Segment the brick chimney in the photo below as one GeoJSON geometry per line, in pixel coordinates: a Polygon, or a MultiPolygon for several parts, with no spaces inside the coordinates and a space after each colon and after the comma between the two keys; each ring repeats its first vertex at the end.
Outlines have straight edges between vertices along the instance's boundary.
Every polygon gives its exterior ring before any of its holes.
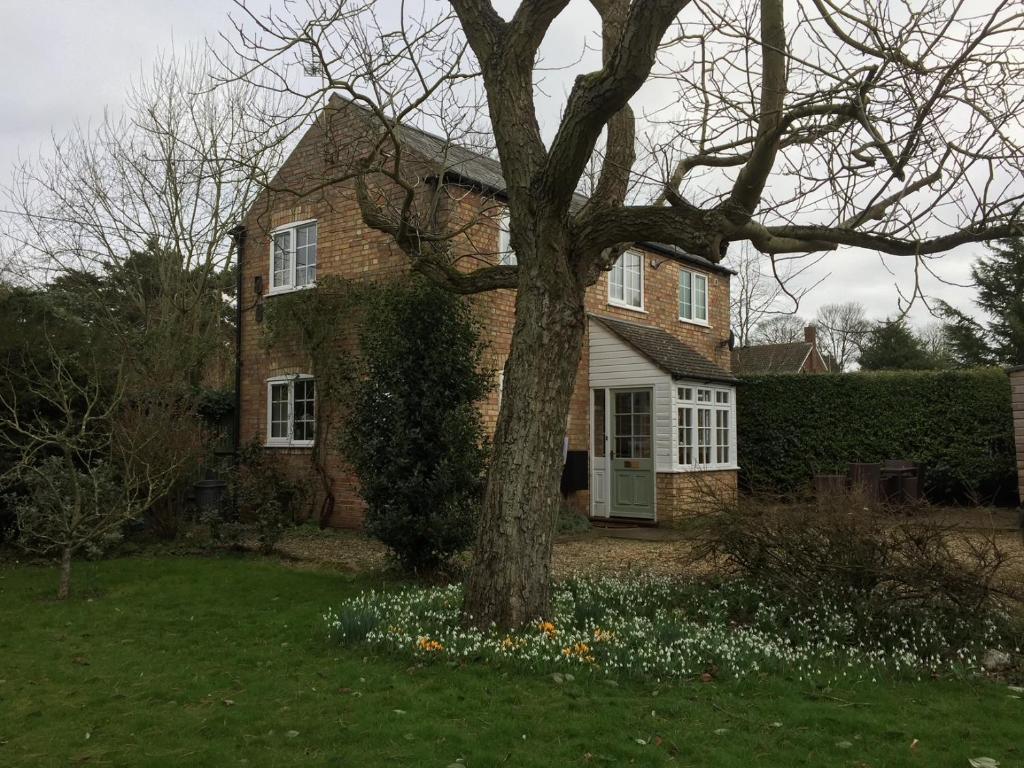
{"type": "Polygon", "coordinates": [[[816,326],[812,324],[806,326],[804,330],[804,334],[805,342],[816,346],[816,326]]]}

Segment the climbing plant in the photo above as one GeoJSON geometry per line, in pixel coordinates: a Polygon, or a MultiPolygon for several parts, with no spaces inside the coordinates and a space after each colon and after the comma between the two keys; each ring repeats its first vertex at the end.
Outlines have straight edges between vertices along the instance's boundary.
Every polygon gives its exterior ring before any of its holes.
{"type": "Polygon", "coordinates": [[[315,442],[311,454],[311,462],[320,482],[323,493],[319,514],[320,526],[324,527],[330,519],[335,505],[332,479],[326,459],[326,455],[342,413],[347,394],[356,376],[358,328],[366,298],[371,290],[368,286],[335,276],[319,278],[315,287],[275,297],[266,303],[263,326],[263,345],[281,354],[287,352],[299,355],[316,381],[317,405],[315,412],[315,442]]]}

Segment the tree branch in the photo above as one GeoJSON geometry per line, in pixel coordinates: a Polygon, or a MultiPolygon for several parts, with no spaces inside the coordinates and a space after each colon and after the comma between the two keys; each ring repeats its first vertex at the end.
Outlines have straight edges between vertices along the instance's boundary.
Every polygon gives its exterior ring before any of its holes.
{"type": "Polygon", "coordinates": [[[528,55],[532,61],[554,19],[568,6],[569,0],[524,0],[508,25],[507,44],[522,55],[528,55]]]}
{"type": "Polygon", "coordinates": [[[782,122],[784,101],[786,93],[787,42],[785,33],[783,0],[760,0],[760,15],[762,68],[759,120],[755,143],[748,161],[738,175],[732,190],[731,199],[747,212],[752,213],[756,210],[779,149],[780,129],[782,122]]]}
{"type": "Polygon", "coordinates": [[[1024,236],[1024,224],[1012,221],[967,228],[945,235],[918,240],[864,232],[851,229],[810,226],[786,226],[768,227],[752,222],[741,227],[737,234],[751,240],[755,247],[767,254],[802,253],[836,249],[840,245],[858,247],[899,256],[921,256],[944,252],[961,245],[997,239],[1024,236]]]}
{"type": "Polygon", "coordinates": [[[482,66],[490,59],[501,37],[506,32],[507,24],[496,11],[489,0],[451,0],[451,4],[457,15],[467,39],[482,66]]]}
{"type": "Polygon", "coordinates": [[[613,115],[622,109],[647,79],[654,64],[659,43],[670,24],[690,0],[634,0],[629,9],[618,43],[602,69],[577,78],[567,102],[563,118],[548,155],[539,192],[547,205],[560,209],[567,208],[577,183],[583,172],[601,132],[613,115]]]}
{"type": "MultiPolygon", "coordinates": [[[[609,119],[607,126],[607,139],[605,156],[598,182],[588,204],[599,207],[623,205],[628,188],[631,169],[636,159],[635,144],[635,118],[632,110],[627,103],[609,119]]],[[[622,35],[629,7],[629,0],[590,0],[602,18],[602,60],[604,67],[609,64],[622,35]]]]}

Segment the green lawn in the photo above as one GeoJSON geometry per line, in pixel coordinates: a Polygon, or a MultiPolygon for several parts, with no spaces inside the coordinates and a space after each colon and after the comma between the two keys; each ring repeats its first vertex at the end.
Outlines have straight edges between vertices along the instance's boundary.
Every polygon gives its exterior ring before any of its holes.
{"type": "Polygon", "coordinates": [[[823,693],[778,677],[729,682],[662,685],[582,676],[561,686],[548,677],[479,666],[415,665],[408,659],[368,656],[334,647],[325,642],[320,615],[326,607],[379,579],[295,570],[255,559],[132,558],[78,566],[73,600],[63,605],[52,600],[56,575],[52,569],[0,566],[0,765],[279,766],[448,766],[460,758],[468,768],[489,766],[662,765],[711,766],[968,766],[968,757],[993,756],[1004,766],[1024,766],[1024,700],[1010,697],[1006,685],[946,681],[855,686],[823,693]]]}

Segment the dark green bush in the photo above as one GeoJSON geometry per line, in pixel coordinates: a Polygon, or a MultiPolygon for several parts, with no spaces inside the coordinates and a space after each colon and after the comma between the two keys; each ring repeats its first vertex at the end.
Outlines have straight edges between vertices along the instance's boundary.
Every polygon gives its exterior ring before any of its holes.
{"type": "Polygon", "coordinates": [[[486,459],[484,433],[477,404],[491,387],[491,377],[481,370],[482,344],[466,301],[424,281],[415,279],[380,287],[369,299],[367,318],[359,335],[363,372],[354,389],[351,408],[344,423],[343,449],[357,476],[361,497],[367,502],[366,531],[389,547],[405,570],[425,574],[446,567],[454,555],[468,546],[473,538],[481,500],[486,459]]]}
{"type": "Polygon", "coordinates": [[[1010,504],[1015,501],[1016,478],[1009,385],[1006,373],[998,369],[978,369],[963,371],[854,373],[850,374],[765,376],[746,378],[738,393],[738,456],[744,488],[757,492],[794,494],[808,487],[815,473],[844,472],[850,462],[877,462],[892,458],[918,461],[924,469],[924,491],[932,502],[993,501],[1010,504]]]}

